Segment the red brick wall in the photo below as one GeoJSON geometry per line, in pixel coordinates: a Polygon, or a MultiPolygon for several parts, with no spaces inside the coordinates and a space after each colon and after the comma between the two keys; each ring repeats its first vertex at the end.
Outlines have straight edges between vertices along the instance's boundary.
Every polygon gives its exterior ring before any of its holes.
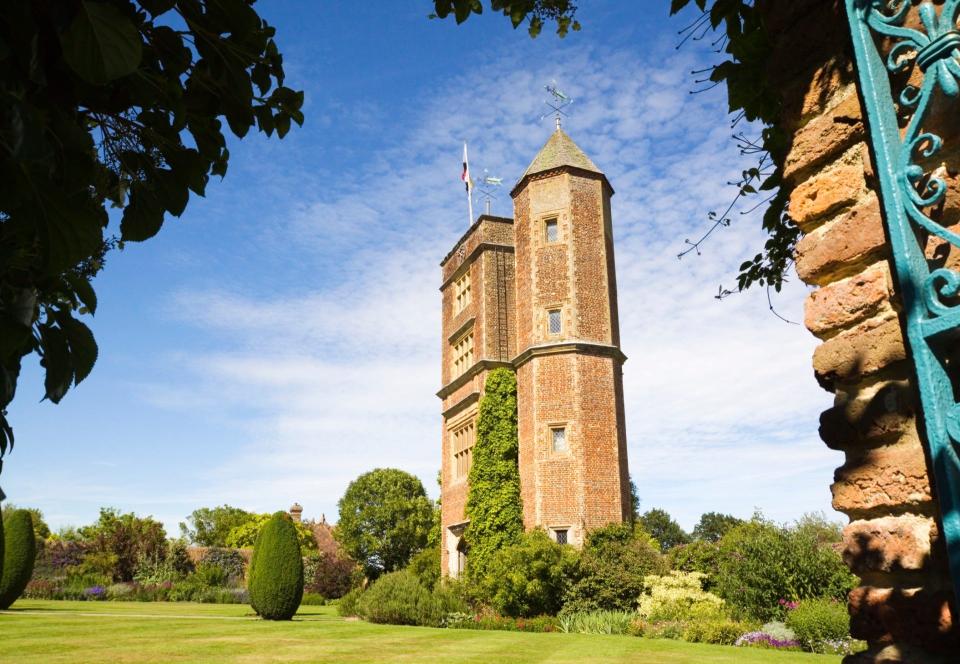
{"type": "Polygon", "coordinates": [[[768,3],[768,25],[775,50],[770,66],[771,79],[783,92],[783,111],[779,124],[791,135],[790,148],[784,159],[785,186],[791,191],[789,212],[804,233],[795,254],[798,275],[816,288],[806,302],[805,325],[822,342],[813,355],[813,368],[819,384],[836,395],[834,406],[821,415],[820,434],[827,445],[846,454],[832,484],[833,506],[851,519],[844,531],[843,557],[862,582],[849,596],[852,636],[869,641],[870,651],[849,661],[878,662],[924,662],[955,661],[960,648],[960,632],[949,604],[952,595],[937,523],[937,506],[931,492],[927,464],[917,429],[915,391],[902,333],[901,306],[891,276],[888,251],[878,198],[879,186],[872,167],[856,85],[846,15],[839,0],[801,0],[795,3],[768,3]]]}

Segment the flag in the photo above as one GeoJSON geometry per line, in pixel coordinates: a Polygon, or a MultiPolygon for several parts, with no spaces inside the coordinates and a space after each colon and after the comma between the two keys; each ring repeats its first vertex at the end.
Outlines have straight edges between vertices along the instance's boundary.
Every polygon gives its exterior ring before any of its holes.
{"type": "Polygon", "coordinates": [[[466,192],[469,194],[473,186],[473,183],[470,177],[468,162],[467,145],[465,141],[464,145],[463,158],[462,168],[463,167],[461,179],[465,184],[466,192]]]}

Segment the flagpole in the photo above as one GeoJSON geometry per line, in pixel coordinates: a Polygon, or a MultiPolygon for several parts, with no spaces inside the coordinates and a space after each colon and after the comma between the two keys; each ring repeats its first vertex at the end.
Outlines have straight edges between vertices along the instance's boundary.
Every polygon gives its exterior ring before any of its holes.
{"type": "Polygon", "coordinates": [[[469,172],[467,146],[466,142],[464,142],[464,160],[466,175],[466,190],[468,201],[468,227],[473,225],[474,219],[473,221],[472,199],[472,184],[469,172]]]}

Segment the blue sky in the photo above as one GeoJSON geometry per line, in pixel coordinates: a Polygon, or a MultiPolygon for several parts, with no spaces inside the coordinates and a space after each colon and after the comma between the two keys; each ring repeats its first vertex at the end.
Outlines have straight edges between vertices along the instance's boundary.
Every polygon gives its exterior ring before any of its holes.
{"type": "MultiPolygon", "coordinates": [[[[42,401],[42,376],[32,358],[10,412],[18,444],[4,465],[2,485],[12,503],[40,507],[53,527],[91,522],[102,505],[155,516],[170,532],[195,508],[225,503],[268,512],[301,502],[306,517],[336,519],[336,502],[354,476],[377,466],[395,466],[417,474],[434,497],[439,463],[439,261],[467,227],[465,204],[459,174],[462,141],[469,140],[472,170],[501,176],[507,184],[494,203],[494,214],[512,215],[508,190],[553,130],[552,119],[542,121],[544,85],[554,79],[576,99],[564,127],[611,180],[620,302],[630,465],[644,509],[664,507],[690,529],[705,510],[748,516],[758,507],[778,521],[829,508],[829,483],[842,458],[819,442],[816,419],[832,398],[817,387],[809,361],[816,341],[802,326],[785,324],[769,314],[763,290],[716,301],[717,285],[733,285],[737,266],[762,246],[758,217],[747,215],[712,238],[699,257],[675,258],[684,241],[704,231],[707,211],[723,208],[733,192],[725,183],[747,167],[732,145],[723,89],[692,96],[690,72],[715,60],[700,44],[675,51],[676,33],[692,17],[668,18],[667,3],[590,2],[580,9],[583,30],[560,41],[548,28],[534,41],[503,18],[486,15],[463,24],[427,19],[432,3],[264,1],[257,8],[276,27],[290,86],[305,91],[306,124],[282,141],[252,136],[231,146],[230,172],[152,240],[111,256],[96,284],[101,305],[92,324],[102,351],[94,373],[57,406],[42,401]]],[[[806,288],[794,281],[775,301],[784,316],[800,322],[806,288]]]]}

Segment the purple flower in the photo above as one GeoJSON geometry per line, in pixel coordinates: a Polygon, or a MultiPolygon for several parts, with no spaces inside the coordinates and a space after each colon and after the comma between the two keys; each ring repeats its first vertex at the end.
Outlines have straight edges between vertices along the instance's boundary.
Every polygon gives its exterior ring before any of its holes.
{"type": "Polygon", "coordinates": [[[84,589],[84,594],[90,597],[95,598],[100,598],[104,597],[106,593],[106,590],[103,586],[97,585],[92,587],[84,589]]]}

